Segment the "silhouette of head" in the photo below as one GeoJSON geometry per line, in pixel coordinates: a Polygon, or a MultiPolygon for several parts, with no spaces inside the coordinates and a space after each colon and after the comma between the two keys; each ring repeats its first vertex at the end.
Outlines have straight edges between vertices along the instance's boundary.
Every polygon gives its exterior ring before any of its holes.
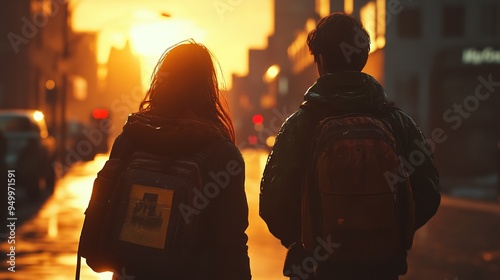
{"type": "Polygon", "coordinates": [[[321,75],[328,73],[344,71],[361,71],[364,67],[367,61],[370,48],[370,40],[369,35],[363,26],[361,22],[352,16],[344,13],[336,12],[319,20],[315,29],[308,34],[307,42],[310,52],[314,57],[321,75]]]}
{"type": "Polygon", "coordinates": [[[219,87],[217,75],[214,65],[213,55],[205,46],[190,39],[179,43],[167,49],[161,57],[155,68],[150,87],[140,105],[139,111],[148,113],[162,117],[187,118],[198,117],[212,123],[224,134],[234,141],[234,129],[228,111],[228,107],[219,87]]]}

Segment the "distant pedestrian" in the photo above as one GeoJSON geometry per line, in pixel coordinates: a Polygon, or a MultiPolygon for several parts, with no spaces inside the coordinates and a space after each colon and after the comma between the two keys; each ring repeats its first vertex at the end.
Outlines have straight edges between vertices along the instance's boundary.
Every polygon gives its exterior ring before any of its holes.
{"type": "Polygon", "coordinates": [[[289,250],[285,261],[284,274],[292,279],[357,279],[394,280],[407,272],[407,251],[411,246],[414,231],[423,226],[436,212],[440,203],[439,178],[423,134],[411,118],[388,101],[383,88],[373,77],[362,72],[368,58],[370,47],[368,34],[360,22],[352,16],[342,13],[334,13],[318,21],[316,28],[309,33],[307,43],[315,61],[320,77],[305,93],[305,102],[286,121],[280,130],[264,171],[261,185],[260,214],[267,224],[272,234],[289,250]],[[419,164],[411,165],[417,160],[419,164]]]}

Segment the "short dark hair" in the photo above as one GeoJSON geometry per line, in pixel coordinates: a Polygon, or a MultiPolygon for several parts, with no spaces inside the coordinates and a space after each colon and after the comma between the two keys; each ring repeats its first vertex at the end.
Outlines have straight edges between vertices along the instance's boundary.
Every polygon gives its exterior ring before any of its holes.
{"type": "Polygon", "coordinates": [[[361,71],[364,67],[367,61],[370,50],[370,38],[368,33],[359,20],[348,14],[337,12],[319,20],[315,29],[308,34],[307,43],[311,54],[314,55],[315,62],[319,62],[319,55],[321,54],[324,66],[328,72],[351,71],[361,71]]]}

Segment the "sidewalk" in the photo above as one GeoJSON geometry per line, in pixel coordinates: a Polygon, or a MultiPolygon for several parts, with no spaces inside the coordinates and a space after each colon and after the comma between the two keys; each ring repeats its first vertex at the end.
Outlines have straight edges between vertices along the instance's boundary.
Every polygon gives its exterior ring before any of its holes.
{"type": "Polygon", "coordinates": [[[500,203],[496,202],[466,198],[459,198],[443,194],[440,208],[435,216],[423,227],[416,232],[412,249],[410,250],[408,259],[409,269],[408,274],[399,279],[404,280],[420,280],[424,279],[435,280],[460,280],[464,279],[485,280],[499,279],[500,271],[500,240],[498,236],[500,229],[500,203]]]}
{"type": "Polygon", "coordinates": [[[468,179],[440,177],[441,189],[442,193],[455,197],[474,199],[486,201],[498,201],[497,198],[500,194],[497,183],[497,176],[493,174],[493,175],[468,179]]]}

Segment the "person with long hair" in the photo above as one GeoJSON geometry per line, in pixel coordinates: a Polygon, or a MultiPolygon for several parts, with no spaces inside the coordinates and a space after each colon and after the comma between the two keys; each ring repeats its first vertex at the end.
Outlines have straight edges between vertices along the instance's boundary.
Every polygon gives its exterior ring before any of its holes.
{"type": "Polygon", "coordinates": [[[179,43],[166,50],[159,60],[152,77],[151,85],[139,106],[138,112],[130,114],[122,132],[116,139],[109,158],[128,159],[134,152],[141,151],[159,155],[176,156],[206,153],[202,171],[202,187],[214,182],[219,185],[217,195],[201,199],[202,209],[192,210],[188,215],[198,215],[198,228],[193,241],[196,249],[187,256],[186,261],[177,267],[169,267],[170,263],[165,263],[164,267],[149,268],[138,271],[130,270],[126,267],[126,276],[115,274],[115,279],[126,279],[127,275],[133,275],[135,280],[144,279],[189,279],[246,280],[251,278],[247,248],[247,236],[245,232],[248,225],[248,206],[244,189],[245,168],[241,153],[235,145],[235,135],[227,104],[223,95],[224,91],[220,88],[213,56],[205,46],[192,40],[188,40],[179,43]],[[225,176],[220,177],[221,172],[225,172],[225,176]]]}

